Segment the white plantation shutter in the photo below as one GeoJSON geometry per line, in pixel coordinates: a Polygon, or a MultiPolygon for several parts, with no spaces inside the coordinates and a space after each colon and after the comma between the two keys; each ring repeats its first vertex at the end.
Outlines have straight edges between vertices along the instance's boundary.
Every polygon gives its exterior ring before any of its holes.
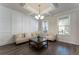
{"type": "Polygon", "coordinates": [[[60,17],[58,20],[58,31],[59,29],[58,33],[61,35],[69,35],[70,34],[69,31],[70,21],[70,17],[68,16],[63,16],[65,17],[60,17]]]}

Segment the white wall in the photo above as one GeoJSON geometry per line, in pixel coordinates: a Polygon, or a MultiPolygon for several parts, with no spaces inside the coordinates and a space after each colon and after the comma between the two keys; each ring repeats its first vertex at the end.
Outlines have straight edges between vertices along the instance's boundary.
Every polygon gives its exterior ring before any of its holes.
{"type": "Polygon", "coordinates": [[[0,7],[0,46],[11,43],[15,42],[14,38],[13,37],[14,34],[16,33],[29,32],[37,31],[39,29],[35,27],[38,25],[36,25],[37,21],[35,20],[30,16],[28,16],[24,14],[14,10],[1,6],[0,7]]]}
{"type": "Polygon", "coordinates": [[[12,33],[16,33],[14,34],[19,33],[25,33],[34,32],[38,30],[37,25],[38,27],[37,22],[38,24],[37,20],[36,20],[29,16],[27,16],[23,14],[19,13],[15,11],[12,13],[12,33]]]}
{"type": "Polygon", "coordinates": [[[53,17],[49,16],[45,18],[47,19],[45,20],[48,20],[48,32],[51,32],[55,35],[57,32],[57,21],[55,16],[51,16],[53,17]]]}
{"type": "Polygon", "coordinates": [[[0,7],[0,46],[5,44],[9,42],[12,43],[13,41],[14,40],[10,40],[12,36],[11,35],[11,13],[10,9],[2,7],[1,5],[0,7]]]}
{"type": "Polygon", "coordinates": [[[72,11],[64,12],[58,15],[55,16],[58,17],[66,15],[69,15],[70,17],[70,36],[65,36],[67,35],[63,36],[58,36],[62,38],[59,38],[59,41],[70,43],[79,45],[79,43],[77,43],[78,40],[77,35],[77,31],[78,33],[77,29],[77,25],[76,27],[77,21],[78,19],[77,18],[79,18],[79,17],[77,17],[77,15],[79,11],[79,10],[76,10],[72,11]]]}
{"type": "Polygon", "coordinates": [[[53,32],[57,33],[57,23],[56,25],[57,21],[57,18],[61,16],[68,15],[70,16],[70,36],[57,36],[60,38],[57,40],[64,42],[75,44],[79,45],[79,38],[78,40],[79,36],[79,9],[76,10],[75,8],[75,10],[67,11],[57,14],[53,16],[51,16],[51,20],[47,19],[49,20],[49,31],[53,31],[51,32],[55,33],[53,32]]]}

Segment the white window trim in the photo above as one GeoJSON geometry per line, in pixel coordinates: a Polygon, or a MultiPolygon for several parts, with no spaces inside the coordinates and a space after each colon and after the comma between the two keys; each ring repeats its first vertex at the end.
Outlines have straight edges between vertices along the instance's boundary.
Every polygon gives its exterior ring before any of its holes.
{"type": "MultiPolygon", "coordinates": [[[[69,21],[70,19],[70,15],[65,15],[57,17],[57,25],[58,31],[58,35],[62,35],[64,34],[59,34],[59,27],[58,23],[60,18],[69,17],[69,21]]],[[[69,27],[70,29],[70,24],[69,27]]],[[[66,35],[66,34],[65,33],[65,35],[66,35]]],[[[70,35],[70,34],[69,33],[69,35],[70,35]]]]}
{"type": "MultiPolygon", "coordinates": [[[[44,23],[45,21],[48,22],[48,31],[49,29],[49,24],[48,20],[43,20],[44,23]]],[[[43,28],[42,29],[43,31],[43,28]]]]}

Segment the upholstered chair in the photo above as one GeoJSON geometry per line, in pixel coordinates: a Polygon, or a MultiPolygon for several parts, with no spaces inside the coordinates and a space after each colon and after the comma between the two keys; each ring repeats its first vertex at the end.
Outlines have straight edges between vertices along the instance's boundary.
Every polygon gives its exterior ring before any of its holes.
{"type": "Polygon", "coordinates": [[[31,34],[32,38],[39,36],[38,35],[38,33],[36,32],[32,32],[31,34]]]}
{"type": "Polygon", "coordinates": [[[46,33],[45,35],[48,40],[53,41],[56,39],[56,35],[52,33],[46,33]]]}
{"type": "Polygon", "coordinates": [[[27,33],[27,35],[24,33],[20,33],[15,35],[16,43],[17,44],[23,43],[29,41],[29,37],[27,33]]]}
{"type": "Polygon", "coordinates": [[[32,38],[32,37],[31,33],[25,33],[25,37],[28,42],[30,38],[31,40],[32,38]]]}

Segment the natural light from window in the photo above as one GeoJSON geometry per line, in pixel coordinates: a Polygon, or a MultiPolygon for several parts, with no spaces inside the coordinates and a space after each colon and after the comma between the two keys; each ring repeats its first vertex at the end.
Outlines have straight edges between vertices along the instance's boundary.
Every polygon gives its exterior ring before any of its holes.
{"type": "Polygon", "coordinates": [[[69,35],[71,33],[69,33],[70,21],[70,17],[69,16],[66,16],[58,18],[58,34],[63,35],[69,35]]]}
{"type": "Polygon", "coordinates": [[[43,27],[43,32],[48,32],[48,21],[43,21],[42,25],[43,27]]]}

